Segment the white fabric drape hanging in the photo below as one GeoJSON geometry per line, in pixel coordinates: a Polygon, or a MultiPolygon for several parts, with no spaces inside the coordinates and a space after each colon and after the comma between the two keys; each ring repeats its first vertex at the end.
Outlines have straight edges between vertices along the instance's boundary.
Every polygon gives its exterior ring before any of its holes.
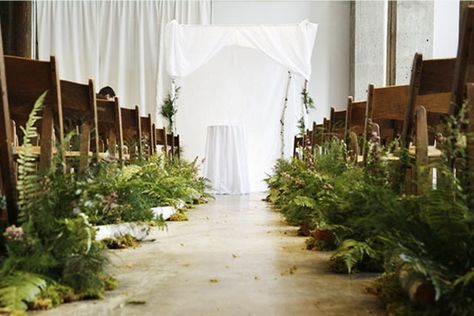
{"type": "Polygon", "coordinates": [[[318,26],[305,20],[297,25],[267,25],[245,26],[217,26],[181,25],[176,21],[172,21],[167,25],[166,34],[166,54],[168,74],[172,77],[184,77],[190,74],[214,57],[223,47],[232,46],[240,46],[259,50],[278,63],[294,73],[308,79],[311,75],[311,58],[318,26]]]}
{"type": "Polygon", "coordinates": [[[164,30],[167,23],[174,19],[182,23],[205,24],[210,23],[211,13],[211,0],[167,1],[36,1],[38,33],[38,55],[41,60],[48,59],[50,55],[56,56],[60,78],[85,83],[90,78],[95,79],[96,89],[108,85],[112,86],[120,98],[122,107],[133,107],[138,104],[142,113],[152,113],[159,122],[162,121],[157,109],[169,88],[169,80],[166,75],[164,64],[164,30]]]}

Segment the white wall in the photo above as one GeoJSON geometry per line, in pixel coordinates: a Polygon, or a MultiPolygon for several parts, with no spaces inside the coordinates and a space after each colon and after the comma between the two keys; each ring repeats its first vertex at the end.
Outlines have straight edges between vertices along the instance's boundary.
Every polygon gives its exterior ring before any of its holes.
{"type": "Polygon", "coordinates": [[[328,116],[331,106],[337,109],[344,109],[349,91],[349,81],[350,69],[349,65],[350,33],[350,3],[346,1],[299,1],[293,0],[281,1],[268,1],[258,0],[254,1],[222,0],[214,0],[213,5],[213,24],[274,24],[297,23],[307,18],[310,22],[319,24],[318,32],[313,57],[313,73],[309,89],[317,108],[310,115],[310,119],[322,122],[324,116],[328,116]]]}
{"type": "Polygon", "coordinates": [[[433,48],[433,58],[445,58],[456,57],[457,52],[459,25],[459,0],[434,0],[434,24],[433,35],[434,39],[433,48]]]}

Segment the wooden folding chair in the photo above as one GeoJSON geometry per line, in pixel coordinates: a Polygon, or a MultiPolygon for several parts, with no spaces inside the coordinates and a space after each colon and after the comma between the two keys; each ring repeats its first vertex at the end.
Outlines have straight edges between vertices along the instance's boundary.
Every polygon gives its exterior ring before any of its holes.
{"type": "Polygon", "coordinates": [[[358,136],[363,135],[365,126],[365,120],[367,108],[367,101],[358,101],[354,102],[352,97],[348,97],[347,110],[346,128],[345,132],[347,145],[351,159],[354,162],[362,161],[362,152],[359,145],[359,140],[358,136]]]}
{"type": "Polygon", "coordinates": [[[12,147],[14,141],[11,127],[10,112],[7,87],[2,43],[1,30],[0,31],[0,90],[1,94],[0,99],[0,190],[5,195],[7,207],[7,214],[0,214],[0,218],[5,218],[6,224],[14,224],[17,222],[18,214],[16,186],[16,181],[12,147]]]}
{"type": "Polygon", "coordinates": [[[165,126],[161,129],[157,128],[153,129],[155,130],[155,137],[154,139],[155,143],[155,147],[158,146],[162,146],[162,150],[167,158],[168,156],[168,143],[167,141],[168,139],[165,126]]]}
{"type": "Polygon", "coordinates": [[[141,117],[141,129],[142,145],[144,149],[144,154],[148,157],[152,156],[155,152],[154,139],[154,125],[152,122],[151,118],[151,114],[147,114],[149,115],[146,117],[141,117]]]}
{"type": "MultiPolygon", "coordinates": [[[[93,81],[90,79],[87,85],[61,80],[61,97],[63,109],[64,120],[73,124],[73,127],[80,126],[79,164],[79,172],[82,173],[88,168],[91,143],[91,132],[93,142],[94,158],[97,162],[99,155],[99,138],[98,117],[96,96],[93,81]]],[[[75,156],[74,152],[67,152],[66,156],[75,156]]]]}
{"type": "Polygon", "coordinates": [[[345,135],[347,122],[346,123],[347,115],[347,110],[337,111],[336,112],[334,108],[331,108],[330,119],[330,131],[329,129],[330,134],[335,136],[340,139],[345,140],[346,138],[346,133],[345,135]]]}
{"type": "Polygon", "coordinates": [[[98,118],[99,136],[102,141],[102,147],[99,143],[99,147],[101,152],[101,157],[107,158],[118,159],[122,166],[124,162],[123,140],[121,110],[119,104],[119,99],[115,96],[114,100],[97,99],[97,108],[98,118]],[[107,147],[108,154],[105,153],[107,147]]]}
{"type": "Polygon", "coordinates": [[[377,132],[380,138],[382,143],[387,144],[394,140],[397,135],[397,130],[396,128],[397,122],[401,123],[405,118],[405,113],[407,105],[409,87],[407,85],[376,88],[371,84],[368,89],[367,112],[364,128],[364,134],[367,138],[370,132],[377,132]],[[372,125],[372,129],[369,128],[369,121],[372,125]]]}
{"type": "Polygon", "coordinates": [[[34,104],[40,95],[48,91],[41,115],[40,126],[40,161],[39,166],[41,171],[48,168],[52,162],[54,143],[53,141],[55,133],[59,142],[62,142],[64,137],[63,130],[63,118],[60,86],[54,56],[47,62],[12,56],[4,56],[10,112],[11,117],[15,122],[17,127],[16,131],[21,141],[23,135],[19,127],[25,125],[27,121],[34,104]]]}
{"type": "Polygon", "coordinates": [[[127,145],[129,151],[130,157],[141,157],[143,152],[142,147],[141,141],[142,137],[142,131],[140,114],[138,105],[133,109],[125,108],[121,108],[122,124],[123,134],[123,138],[127,145]]]}
{"type": "Polygon", "coordinates": [[[315,149],[323,144],[324,140],[324,123],[322,124],[318,124],[314,121],[312,125],[312,130],[308,133],[308,137],[310,137],[311,150],[313,154],[315,149]]]}
{"type": "Polygon", "coordinates": [[[176,156],[179,160],[180,156],[180,150],[181,152],[180,143],[180,139],[179,135],[174,135],[173,133],[171,134],[167,134],[167,143],[170,147],[170,154],[172,159],[174,159],[176,156]]]}

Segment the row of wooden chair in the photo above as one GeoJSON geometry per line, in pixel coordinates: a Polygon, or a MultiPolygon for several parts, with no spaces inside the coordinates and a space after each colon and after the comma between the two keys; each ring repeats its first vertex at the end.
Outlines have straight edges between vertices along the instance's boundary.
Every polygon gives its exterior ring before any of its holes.
{"type": "MultiPolygon", "coordinates": [[[[409,85],[403,85],[383,87],[368,86],[367,100],[355,101],[349,96],[346,109],[342,111],[331,110],[330,119],[324,119],[323,124],[313,123],[313,128],[304,135],[295,137],[294,155],[298,156],[297,146],[310,146],[313,150],[329,137],[338,137],[346,141],[355,161],[366,161],[368,153],[365,145],[372,132],[376,133],[382,143],[387,144],[397,139],[400,145],[417,157],[417,161],[421,163],[440,156],[442,152],[435,147],[436,136],[443,132],[440,128],[443,117],[456,114],[460,109],[464,101],[469,95],[466,87],[470,87],[474,80],[474,10],[474,6],[469,6],[463,15],[460,30],[458,53],[456,58],[424,60],[422,54],[416,53],[414,57],[409,85]],[[362,138],[362,142],[357,141],[362,138]]],[[[468,150],[471,154],[470,159],[474,165],[474,151],[469,151],[469,145],[468,150]]],[[[474,116],[473,111],[468,112],[474,116]]]]}
{"type": "MultiPolygon", "coordinates": [[[[342,111],[331,110],[330,119],[324,119],[323,124],[313,123],[313,129],[302,136],[295,136],[294,155],[298,156],[298,147],[304,146],[311,147],[312,151],[330,137],[337,137],[346,141],[349,151],[354,162],[366,162],[368,153],[366,145],[368,140],[374,131],[383,144],[389,144],[394,140],[414,157],[417,164],[424,164],[441,156],[440,145],[437,136],[442,135],[441,124],[444,117],[457,114],[466,98],[472,103],[474,77],[474,6],[469,6],[463,15],[460,30],[458,53],[456,58],[424,60],[421,54],[415,54],[411,73],[410,84],[384,87],[376,87],[370,83],[367,92],[367,100],[355,101],[349,96],[346,109],[342,111]]],[[[470,166],[474,166],[474,142],[468,137],[467,148],[470,166]]],[[[474,132],[474,124],[469,124],[468,135],[474,132]]],[[[474,123],[474,111],[470,110],[469,115],[474,123]]],[[[474,190],[474,167],[473,171],[471,182],[474,190]]]]}
{"type": "Polygon", "coordinates": [[[149,114],[141,116],[138,106],[132,109],[120,107],[119,98],[104,99],[96,95],[94,84],[92,80],[84,84],[59,79],[54,56],[47,62],[12,56],[4,56],[0,41],[0,84],[1,93],[0,118],[0,190],[6,198],[9,223],[15,223],[17,219],[16,192],[16,166],[15,161],[22,149],[23,131],[21,127],[25,125],[38,97],[47,91],[46,98],[41,111],[41,119],[37,122],[38,137],[35,141],[33,149],[39,160],[38,166],[39,170],[44,170],[51,166],[57,143],[65,144],[65,136],[75,131],[77,136],[67,139],[66,158],[80,173],[85,172],[91,163],[103,158],[116,159],[123,165],[128,159],[151,157],[161,145],[165,154],[173,158],[179,156],[179,135],[167,134],[165,128],[156,128],[149,114]]]}

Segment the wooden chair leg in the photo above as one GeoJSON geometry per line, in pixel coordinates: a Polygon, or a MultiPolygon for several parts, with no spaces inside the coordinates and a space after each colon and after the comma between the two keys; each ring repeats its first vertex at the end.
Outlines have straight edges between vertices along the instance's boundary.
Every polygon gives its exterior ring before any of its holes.
{"type": "Polygon", "coordinates": [[[108,142],[108,150],[110,157],[115,158],[116,158],[116,144],[117,144],[115,132],[112,130],[109,131],[108,142]]]}
{"type": "Polygon", "coordinates": [[[90,138],[91,132],[91,127],[89,122],[85,122],[81,125],[80,138],[80,152],[79,173],[83,174],[83,173],[87,170],[89,161],[90,142],[91,136],[90,138]]]}
{"type": "Polygon", "coordinates": [[[40,157],[40,162],[39,166],[40,170],[45,170],[50,167],[52,162],[53,148],[53,113],[51,107],[44,107],[42,115],[40,144],[41,148],[40,157]]]}
{"type": "Polygon", "coordinates": [[[416,109],[416,136],[415,140],[416,150],[416,175],[417,193],[419,194],[426,189],[429,182],[428,180],[429,178],[427,174],[426,169],[428,166],[428,135],[427,118],[427,114],[426,109],[422,106],[418,106],[416,109]]]}
{"type": "Polygon", "coordinates": [[[474,83],[468,83],[466,87],[467,88],[468,104],[468,111],[469,121],[467,137],[467,157],[469,189],[470,194],[472,199],[474,196],[474,83]]]}

